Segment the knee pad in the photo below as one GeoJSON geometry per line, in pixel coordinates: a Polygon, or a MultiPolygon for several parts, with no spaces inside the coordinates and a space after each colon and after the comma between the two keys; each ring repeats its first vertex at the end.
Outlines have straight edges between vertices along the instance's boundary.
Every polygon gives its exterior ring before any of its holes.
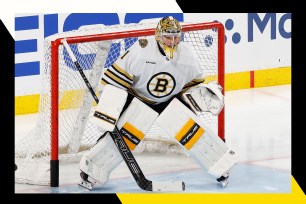
{"type": "Polygon", "coordinates": [[[113,131],[118,120],[120,114],[126,102],[127,97],[127,93],[126,91],[109,84],[106,84],[103,90],[97,106],[92,117],[90,118],[90,122],[97,126],[101,131],[113,131]]]}

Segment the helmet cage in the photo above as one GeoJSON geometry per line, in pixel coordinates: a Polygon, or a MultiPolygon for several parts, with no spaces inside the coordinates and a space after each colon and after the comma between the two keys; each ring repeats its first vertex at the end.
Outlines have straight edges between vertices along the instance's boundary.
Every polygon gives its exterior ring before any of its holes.
{"type": "Polygon", "coordinates": [[[158,24],[156,28],[155,35],[156,40],[164,51],[166,55],[167,59],[173,59],[174,55],[181,40],[181,27],[178,21],[172,17],[166,17],[162,19],[161,19],[158,24]],[[169,41],[170,39],[171,44],[164,42],[165,37],[166,39],[167,37],[169,41]],[[179,40],[176,39],[179,38],[179,40]]]}

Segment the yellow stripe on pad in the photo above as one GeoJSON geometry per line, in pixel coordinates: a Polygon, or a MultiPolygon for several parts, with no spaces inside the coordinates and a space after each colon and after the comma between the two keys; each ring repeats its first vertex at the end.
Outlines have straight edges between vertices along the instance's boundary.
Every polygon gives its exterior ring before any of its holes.
{"type": "MultiPolygon", "coordinates": [[[[131,124],[127,122],[126,122],[123,127],[126,130],[130,133],[140,141],[144,138],[144,133],[143,133],[131,124]]],[[[137,145],[136,145],[130,141],[130,140],[125,137],[123,137],[123,138],[130,150],[134,150],[135,149],[137,145]]]]}
{"type": "Polygon", "coordinates": [[[176,140],[180,141],[187,133],[190,129],[195,123],[191,118],[190,118],[181,129],[176,136],[175,135],[176,140]]]}
{"type": "Polygon", "coordinates": [[[123,136],[123,138],[127,145],[130,150],[134,150],[136,147],[137,146],[133,143],[129,141],[131,140],[125,139],[127,138],[123,136]]]}
{"type": "Polygon", "coordinates": [[[185,144],[185,148],[188,150],[193,146],[204,133],[205,132],[204,129],[203,129],[200,127],[194,136],[185,144]]]}
{"type": "MultiPolygon", "coordinates": [[[[181,129],[177,134],[174,138],[180,142],[189,131],[193,128],[196,123],[190,118],[181,129]]],[[[184,144],[185,148],[188,150],[192,147],[205,131],[200,126],[199,128],[192,136],[186,144],[184,144]]]]}

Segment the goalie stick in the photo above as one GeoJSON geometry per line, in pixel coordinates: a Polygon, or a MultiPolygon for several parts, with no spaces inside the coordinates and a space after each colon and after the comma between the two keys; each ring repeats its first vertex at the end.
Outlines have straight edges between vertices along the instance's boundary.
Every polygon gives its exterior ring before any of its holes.
{"type": "MultiPolygon", "coordinates": [[[[149,191],[185,191],[185,182],[161,182],[151,181],[146,178],[143,173],[135,159],[131,151],[128,147],[121,134],[118,128],[117,129],[116,125],[114,131],[110,133],[111,137],[112,138],[122,157],[128,167],[134,178],[139,187],[144,190],[149,191]]],[[[62,42],[74,64],[78,70],[82,77],[85,83],[93,97],[96,103],[98,104],[99,100],[94,91],[90,83],[84,73],[82,69],[66,40],[67,39],[63,39],[62,42]]]]}

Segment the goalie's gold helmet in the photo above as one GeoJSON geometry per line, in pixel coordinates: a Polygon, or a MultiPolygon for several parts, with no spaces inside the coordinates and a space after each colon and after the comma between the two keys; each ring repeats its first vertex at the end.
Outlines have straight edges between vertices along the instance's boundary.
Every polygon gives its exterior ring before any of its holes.
{"type": "Polygon", "coordinates": [[[181,35],[182,29],[180,24],[176,19],[171,16],[167,16],[167,17],[162,18],[159,22],[155,30],[155,38],[163,50],[166,55],[166,59],[169,60],[169,59],[173,59],[175,54],[177,50],[178,44],[180,43],[181,39],[181,35]]]}

